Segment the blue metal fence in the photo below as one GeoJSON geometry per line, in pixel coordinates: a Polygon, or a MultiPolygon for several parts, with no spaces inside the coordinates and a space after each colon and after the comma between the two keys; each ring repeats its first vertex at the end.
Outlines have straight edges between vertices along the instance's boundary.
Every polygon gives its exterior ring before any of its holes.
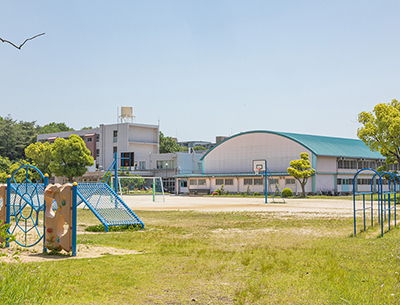
{"type": "Polygon", "coordinates": [[[371,223],[370,226],[374,227],[374,215],[376,214],[379,223],[381,227],[381,236],[384,236],[385,223],[387,223],[388,230],[391,231],[392,219],[392,215],[394,218],[394,226],[397,227],[397,211],[396,206],[397,194],[399,194],[399,183],[400,179],[398,175],[390,172],[378,172],[374,169],[368,168],[360,169],[354,176],[353,183],[353,207],[354,229],[354,235],[357,235],[357,215],[361,212],[363,224],[363,231],[365,232],[367,228],[366,225],[368,215],[371,223]],[[358,191],[358,176],[366,173],[372,175],[372,177],[368,191],[358,191]],[[356,208],[356,196],[362,195],[362,208],[356,208]],[[370,197],[368,204],[366,197],[370,197]],[[387,183],[387,188],[383,186],[387,183]]]}

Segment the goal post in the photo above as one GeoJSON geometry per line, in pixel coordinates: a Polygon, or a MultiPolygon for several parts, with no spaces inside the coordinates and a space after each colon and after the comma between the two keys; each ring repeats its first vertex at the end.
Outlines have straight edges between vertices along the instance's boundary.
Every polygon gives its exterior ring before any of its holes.
{"type": "MultiPolygon", "coordinates": [[[[161,177],[149,177],[127,176],[117,176],[117,192],[120,196],[127,195],[151,195],[153,202],[160,201],[165,202],[165,197],[163,183],[161,177]]],[[[112,182],[114,183],[116,177],[112,177],[112,182]]]]}

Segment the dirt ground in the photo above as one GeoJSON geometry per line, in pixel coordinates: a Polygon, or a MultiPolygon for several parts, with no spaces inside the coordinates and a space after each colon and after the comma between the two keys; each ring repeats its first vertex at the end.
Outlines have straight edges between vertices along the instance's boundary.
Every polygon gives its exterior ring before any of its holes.
{"type": "MultiPolygon", "coordinates": [[[[157,196],[157,201],[153,203],[151,195],[126,195],[122,198],[128,206],[134,211],[145,210],[185,210],[208,211],[234,211],[281,212],[293,214],[299,214],[304,213],[304,218],[308,213],[334,217],[353,217],[353,200],[335,199],[285,199],[285,203],[279,198],[275,198],[276,202],[269,198],[266,204],[264,198],[240,197],[199,197],[166,195],[163,202],[161,196],[157,196]]],[[[17,247],[14,242],[11,247],[6,249],[0,248],[0,262],[30,262],[51,261],[63,259],[92,258],[109,255],[141,254],[139,252],[108,247],[104,247],[83,245],[79,244],[76,258],[65,254],[57,255],[42,254],[42,245],[31,248],[25,248],[17,247]]],[[[78,234],[90,234],[83,231],[79,230],[78,234]]],[[[361,208],[361,203],[357,202],[357,208],[361,208]]]]}
{"type": "MultiPolygon", "coordinates": [[[[235,197],[201,196],[197,197],[169,195],[165,196],[165,201],[164,203],[159,195],[156,202],[152,202],[152,196],[146,195],[126,195],[122,198],[128,206],[133,210],[188,210],[211,211],[255,211],[282,212],[299,213],[304,212],[338,214],[349,217],[353,215],[353,201],[344,199],[311,199],[285,199],[286,203],[279,197],[276,198],[274,203],[270,197],[267,204],[264,198],[244,197],[235,197]]],[[[361,202],[357,202],[357,208],[361,208],[361,202]]]]}

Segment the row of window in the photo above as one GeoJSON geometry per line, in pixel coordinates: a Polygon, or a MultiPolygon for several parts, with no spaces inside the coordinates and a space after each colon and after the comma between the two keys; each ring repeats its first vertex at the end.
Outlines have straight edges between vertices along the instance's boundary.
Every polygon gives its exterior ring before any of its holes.
{"type": "MultiPolygon", "coordinates": [[[[206,185],[206,179],[190,179],[190,185],[206,185]]],[[[232,185],[233,183],[233,178],[232,180],[232,185]]]]}
{"type": "MultiPolygon", "coordinates": [[[[264,183],[264,179],[262,178],[245,178],[244,181],[244,185],[263,185],[264,183]]],[[[215,184],[218,185],[223,185],[221,184],[228,185],[233,185],[233,180],[235,179],[229,178],[227,179],[219,178],[215,180],[215,184]]],[[[190,179],[190,185],[206,185],[206,179],[190,179]]],[[[288,185],[295,185],[295,179],[288,178],[290,179],[285,179],[285,184],[288,185]]],[[[276,185],[274,184],[279,182],[277,179],[268,179],[268,183],[272,185],[276,185]]]]}
{"type": "Polygon", "coordinates": [[[338,160],[338,168],[341,169],[359,169],[368,168],[375,169],[380,166],[385,165],[385,161],[372,161],[358,160],[360,161],[354,160],[338,160]]]}
{"type": "Polygon", "coordinates": [[[157,169],[171,169],[175,168],[175,160],[159,160],[161,161],[157,161],[157,169]]]}
{"type": "MultiPolygon", "coordinates": [[[[350,178],[338,178],[337,181],[337,185],[353,185],[354,179],[350,178]]],[[[363,179],[357,179],[357,185],[371,185],[371,179],[361,178],[363,179]]],[[[382,184],[386,185],[388,184],[388,180],[384,179],[382,180],[382,184]]]]}
{"type": "MultiPolygon", "coordinates": [[[[94,140],[93,139],[92,137],[87,137],[85,141],[85,136],[80,136],[83,141],[89,143],[90,143],[94,140]]],[[[98,133],[96,136],[96,142],[99,142],[100,140],[100,136],[98,133]]],[[[42,143],[44,143],[48,141],[48,140],[43,139],[39,141],[42,143]]],[[[49,143],[54,143],[54,140],[50,140],[49,143]]],[[[70,138],[68,137],[64,137],[65,140],[67,140],[70,138]]],[[[115,140],[114,142],[116,142],[115,140]]]]}
{"type": "MultiPolygon", "coordinates": [[[[86,137],[86,142],[89,143],[93,141],[92,137],[88,137],[87,139],[86,137]]],[[[100,138],[100,136],[98,133],[96,136],[96,142],[99,142],[100,138]]],[[[83,136],[82,138],[84,140],[85,140],[83,136]]]]}

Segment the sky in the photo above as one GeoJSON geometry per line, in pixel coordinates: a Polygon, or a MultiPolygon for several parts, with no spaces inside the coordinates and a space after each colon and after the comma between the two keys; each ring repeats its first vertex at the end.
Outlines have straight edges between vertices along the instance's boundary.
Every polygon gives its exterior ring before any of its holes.
{"type": "Polygon", "coordinates": [[[400,98],[400,28],[398,24],[400,1],[337,0],[333,1],[182,0],[56,1],[0,1],[0,37],[19,45],[27,38],[44,32],[46,34],[28,42],[19,50],[6,43],[0,43],[0,117],[11,115],[14,120],[35,121],[40,125],[61,121],[75,129],[117,122],[118,107],[133,106],[136,123],[160,125],[160,130],[167,136],[177,137],[179,141],[199,140],[214,142],[216,136],[230,136],[244,131],[267,130],[351,138],[357,138],[357,115],[362,111],[372,111],[375,105],[400,98]]]}

